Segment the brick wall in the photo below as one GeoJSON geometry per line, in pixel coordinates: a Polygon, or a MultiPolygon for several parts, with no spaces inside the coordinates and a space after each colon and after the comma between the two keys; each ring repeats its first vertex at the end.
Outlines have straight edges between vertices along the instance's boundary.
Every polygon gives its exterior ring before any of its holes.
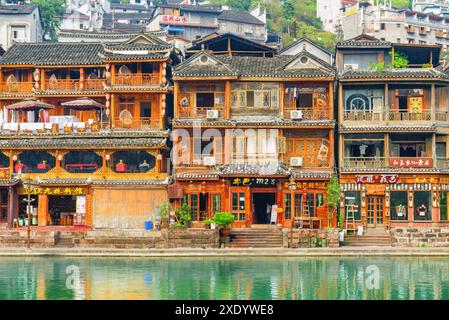
{"type": "Polygon", "coordinates": [[[427,228],[392,228],[391,233],[393,246],[420,247],[420,246],[439,247],[449,247],[449,228],[445,227],[439,228],[434,228],[431,227],[427,228]]]}

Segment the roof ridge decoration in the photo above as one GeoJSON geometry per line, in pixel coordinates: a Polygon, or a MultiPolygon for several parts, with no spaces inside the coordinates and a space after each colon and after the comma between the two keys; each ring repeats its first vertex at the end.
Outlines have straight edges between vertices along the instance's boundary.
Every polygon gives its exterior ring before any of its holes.
{"type": "Polygon", "coordinates": [[[333,53],[329,50],[325,48],[319,44],[315,42],[306,36],[304,34],[301,38],[295,41],[294,41],[285,47],[283,48],[278,52],[280,55],[290,49],[294,47],[303,41],[305,41],[314,46],[327,53],[328,54],[333,55],[333,53]]]}

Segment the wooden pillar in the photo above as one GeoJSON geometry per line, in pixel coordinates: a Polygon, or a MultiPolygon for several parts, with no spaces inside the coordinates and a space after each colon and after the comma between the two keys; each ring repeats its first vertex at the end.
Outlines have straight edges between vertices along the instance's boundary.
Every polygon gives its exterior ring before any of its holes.
{"type": "Polygon", "coordinates": [[[282,118],[286,118],[284,114],[284,89],[284,82],[280,82],[279,87],[280,94],[279,99],[279,103],[280,115],[282,118]]]}
{"type": "Polygon", "coordinates": [[[110,127],[112,128],[114,127],[114,123],[116,115],[116,98],[115,94],[111,94],[110,109],[110,127]]]}
{"type": "Polygon", "coordinates": [[[40,71],[41,71],[40,81],[41,81],[40,85],[40,89],[43,91],[45,91],[46,87],[46,78],[45,69],[42,68],[40,71]]]}
{"type": "Polygon", "coordinates": [[[116,66],[115,64],[111,64],[111,84],[112,86],[115,85],[116,75],[116,66]]]}
{"type": "Polygon", "coordinates": [[[433,163],[433,166],[434,168],[437,167],[436,147],[436,133],[433,133],[432,135],[432,139],[431,144],[432,142],[431,151],[433,163]]]}
{"type": "Polygon", "coordinates": [[[392,56],[391,54],[392,60],[392,64],[394,67],[395,57],[395,49],[393,45],[392,50],[392,56]]]}
{"type": "Polygon", "coordinates": [[[61,160],[59,159],[61,154],[59,150],[56,150],[56,158],[55,169],[56,173],[60,173],[61,165],[61,160]]]}
{"type": "Polygon", "coordinates": [[[343,121],[343,113],[345,108],[343,96],[343,87],[341,83],[339,83],[338,86],[338,111],[339,109],[338,118],[338,123],[342,123],[343,121]]]}
{"type": "Polygon", "coordinates": [[[231,115],[231,84],[229,80],[228,79],[225,83],[225,106],[224,117],[225,119],[229,119],[231,115]]]}
{"type": "Polygon", "coordinates": [[[390,134],[388,132],[384,134],[384,149],[385,163],[384,163],[387,168],[389,167],[390,148],[390,144],[389,139],[390,134]]]}
{"type": "Polygon", "coordinates": [[[387,82],[384,87],[384,93],[385,97],[383,115],[383,120],[388,122],[389,121],[390,103],[389,90],[389,86],[387,82]]]}
{"type": "Polygon", "coordinates": [[[85,86],[85,79],[84,68],[80,68],[79,72],[80,74],[80,78],[79,82],[80,80],[79,87],[80,91],[83,91],[85,86]]]}
{"type": "Polygon", "coordinates": [[[107,150],[103,150],[102,153],[102,171],[105,175],[107,171],[106,151],[107,150]]]}
{"type": "Polygon", "coordinates": [[[45,226],[47,225],[48,205],[48,196],[43,194],[39,194],[41,195],[38,195],[38,226],[45,226]]]}
{"type": "MultiPolygon", "coordinates": [[[[435,120],[435,116],[436,108],[435,104],[436,100],[436,93],[435,84],[432,84],[431,87],[431,121],[434,122],[435,120]]],[[[435,152],[435,150],[432,151],[435,152]]]]}
{"type": "Polygon", "coordinates": [[[92,204],[93,199],[93,195],[91,193],[87,193],[89,194],[86,194],[86,206],[85,221],[85,225],[88,226],[92,226],[93,224],[93,202],[92,204]]]}
{"type": "Polygon", "coordinates": [[[142,62],[138,62],[137,65],[137,72],[138,74],[142,74],[142,62]]]}
{"type": "Polygon", "coordinates": [[[329,167],[333,167],[335,163],[334,162],[334,156],[335,152],[334,145],[335,144],[334,139],[334,130],[329,130],[329,142],[328,159],[328,163],[329,167]]]}
{"type": "Polygon", "coordinates": [[[343,134],[340,133],[338,139],[339,140],[338,147],[339,153],[338,151],[339,157],[339,164],[340,168],[343,168],[344,166],[345,158],[344,141],[343,137],[344,138],[343,134]]]}
{"type": "Polygon", "coordinates": [[[14,159],[13,161],[14,156],[14,152],[12,151],[10,151],[9,156],[9,164],[10,174],[13,174],[14,172],[14,159]]]}
{"type": "Polygon", "coordinates": [[[156,174],[160,174],[162,170],[161,169],[162,160],[163,158],[159,150],[156,155],[156,174]]]}
{"type": "Polygon", "coordinates": [[[15,198],[14,196],[15,190],[13,186],[9,186],[8,189],[8,194],[7,213],[7,221],[9,226],[12,226],[13,220],[15,218],[14,211],[14,202],[15,198]]]}
{"type": "Polygon", "coordinates": [[[179,109],[178,111],[179,105],[179,101],[180,97],[179,92],[179,83],[176,79],[174,82],[174,89],[173,93],[174,101],[173,105],[174,111],[174,117],[175,119],[180,118],[179,109]]]}
{"type": "Polygon", "coordinates": [[[165,120],[164,122],[166,111],[166,97],[165,93],[163,93],[159,95],[159,125],[159,129],[164,130],[165,126],[165,120]]]}
{"type": "Polygon", "coordinates": [[[334,119],[334,85],[333,81],[331,81],[329,82],[328,95],[328,105],[329,115],[329,119],[332,120],[334,119]]]}

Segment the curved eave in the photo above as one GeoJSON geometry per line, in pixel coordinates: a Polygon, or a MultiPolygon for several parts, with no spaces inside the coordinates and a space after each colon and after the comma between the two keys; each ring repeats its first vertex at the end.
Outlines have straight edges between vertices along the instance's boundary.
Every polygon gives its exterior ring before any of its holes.
{"type": "Polygon", "coordinates": [[[335,77],[331,76],[325,77],[316,77],[310,76],[312,77],[292,75],[288,77],[282,76],[277,77],[260,75],[257,75],[249,77],[247,76],[243,76],[239,77],[239,80],[246,81],[294,81],[298,80],[315,81],[334,81],[335,77]]]}
{"type": "Polygon", "coordinates": [[[437,78],[419,77],[401,78],[403,77],[399,78],[339,78],[338,80],[341,82],[374,82],[395,81],[424,81],[429,82],[427,81],[444,82],[449,82],[449,79],[437,78]]]}
{"type": "Polygon", "coordinates": [[[106,59],[102,59],[107,63],[117,63],[136,62],[167,62],[169,59],[169,57],[161,59],[160,58],[156,59],[117,59],[110,59],[112,60],[106,59]]]}
{"type": "Polygon", "coordinates": [[[238,76],[232,75],[206,75],[202,76],[198,75],[193,75],[179,76],[173,75],[173,80],[178,81],[184,81],[182,80],[189,81],[206,81],[210,79],[223,80],[239,80],[238,76]]]}

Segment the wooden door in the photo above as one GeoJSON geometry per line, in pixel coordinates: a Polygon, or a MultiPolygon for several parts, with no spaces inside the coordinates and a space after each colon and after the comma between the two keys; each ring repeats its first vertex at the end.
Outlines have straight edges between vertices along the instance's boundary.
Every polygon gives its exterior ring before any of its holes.
{"type": "Polygon", "coordinates": [[[367,199],[367,226],[370,227],[383,226],[384,224],[384,202],[385,200],[384,196],[368,196],[367,199]]]}
{"type": "Polygon", "coordinates": [[[250,210],[251,206],[250,201],[250,193],[247,187],[231,187],[229,193],[230,191],[230,196],[229,201],[231,213],[233,213],[235,217],[235,222],[234,220],[233,226],[238,227],[244,227],[249,226],[250,222],[250,210]]]}

